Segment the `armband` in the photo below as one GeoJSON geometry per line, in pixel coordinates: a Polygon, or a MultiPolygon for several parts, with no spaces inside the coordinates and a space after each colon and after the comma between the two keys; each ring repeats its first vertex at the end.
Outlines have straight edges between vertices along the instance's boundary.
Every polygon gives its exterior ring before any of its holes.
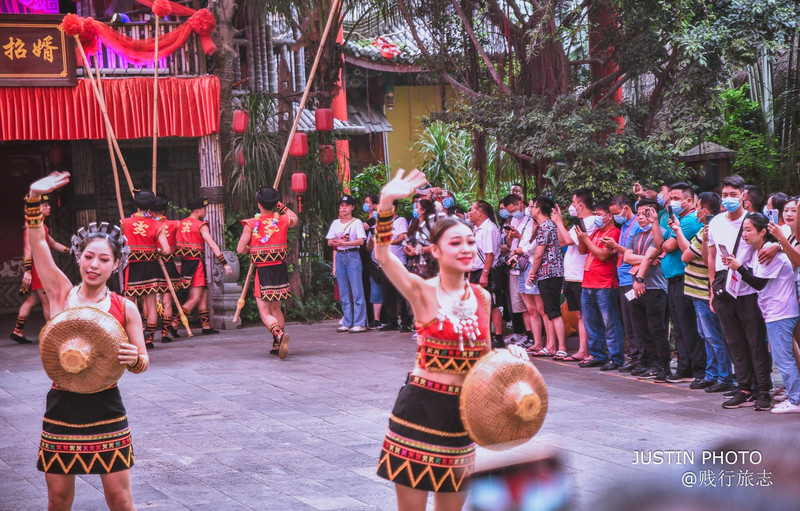
{"type": "Polygon", "coordinates": [[[227,264],[227,261],[225,255],[221,253],[217,256],[216,257],[219,263],[223,265],[227,264]]]}
{"type": "Polygon", "coordinates": [[[24,271],[28,272],[32,271],[32,259],[28,258],[25,258],[23,263],[24,271]]]}
{"type": "Polygon", "coordinates": [[[149,364],[149,357],[138,354],[135,362],[129,365],[128,365],[127,369],[132,373],[137,374],[145,371],[149,364]]]}
{"type": "Polygon", "coordinates": [[[378,219],[375,226],[376,232],[376,243],[379,245],[383,245],[390,244],[392,240],[392,236],[393,218],[394,214],[392,210],[385,210],[381,211],[378,211],[378,219]]]}
{"type": "Polygon", "coordinates": [[[276,209],[276,211],[280,214],[284,214],[287,210],[288,209],[286,205],[279,201],[277,204],[276,209]]]}
{"type": "Polygon", "coordinates": [[[42,226],[43,222],[43,217],[41,207],[41,198],[39,197],[34,198],[26,197],[25,200],[25,211],[26,227],[31,228],[38,228],[42,226]]]}

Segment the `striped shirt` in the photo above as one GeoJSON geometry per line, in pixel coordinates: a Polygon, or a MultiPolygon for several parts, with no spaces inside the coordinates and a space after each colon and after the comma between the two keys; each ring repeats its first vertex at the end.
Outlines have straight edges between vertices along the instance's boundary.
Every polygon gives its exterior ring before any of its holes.
{"type": "Polygon", "coordinates": [[[709,275],[708,268],[702,257],[702,237],[708,226],[704,226],[691,241],[689,249],[696,257],[686,264],[684,294],[691,297],[709,301],[709,275]]]}

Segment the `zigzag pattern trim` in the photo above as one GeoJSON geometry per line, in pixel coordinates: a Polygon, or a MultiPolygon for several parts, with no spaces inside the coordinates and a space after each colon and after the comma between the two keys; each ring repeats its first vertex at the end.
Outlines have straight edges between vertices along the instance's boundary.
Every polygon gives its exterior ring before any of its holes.
{"type": "Polygon", "coordinates": [[[85,454],[81,453],[61,453],[55,452],[49,462],[47,462],[44,449],[40,449],[38,459],[45,473],[51,473],[76,474],[83,473],[87,474],[94,473],[110,473],[112,468],[116,463],[118,459],[123,463],[125,469],[129,469],[133,465],[134,461],[133,451],[130,444],[123,448],[114,450],[110,460],[107,464],[99,453],[93,453],[88,462],[84,460],[85,454]],[[99,471],[93,472],[96,462],[102,466],[103,471],[99,471]],[[62,472],[54,471],[52,466],[57,463],[62,472]],[[73,467],[79,462],[81,471],[73,471],[73,467]],[[63,457],[72,460],[66,461],[61,458],[63,457]],[[124,455],[123,451],[128,451],[124,455]]]}

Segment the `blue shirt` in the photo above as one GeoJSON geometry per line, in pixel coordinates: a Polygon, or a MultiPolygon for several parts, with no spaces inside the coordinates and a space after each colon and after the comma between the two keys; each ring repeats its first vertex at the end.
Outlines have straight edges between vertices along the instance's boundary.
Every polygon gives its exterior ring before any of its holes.
{"type": "MultiPolygon", "coordinates": [[[[634,235],[641,231],[641,228],[636,218],[635,214],[631,219],[625,222],[620,228],[620,237],[619,244],[623,247],[627,247],[630,240],[634,235]]],[[[618,266],[618,276],[620,286],[633,286],[633,275],[630,273],[631,265],[623,261],[624,257],[620,256],[618,260],[622,263],[618,266]]]]}
{"type": "MultiPolygon", "coordinates": [[[[663,275],[666,279],[684,275],[686,264],[681,260],[682,252],[678,247],[673,252],[665,253],[661,264],[663,275]]],[[[702,227],[702,225],[697,218],[696,212],[693,211],[679,218],[681,229],[686,239],[690,240],[695,237],[702,227]]],[[[665,241],[675,236],[674,232],[669,228],[668,223],[669,216],[665,215],[662,219],[660,224],[666,231],[664,238],[665,241]]]]}

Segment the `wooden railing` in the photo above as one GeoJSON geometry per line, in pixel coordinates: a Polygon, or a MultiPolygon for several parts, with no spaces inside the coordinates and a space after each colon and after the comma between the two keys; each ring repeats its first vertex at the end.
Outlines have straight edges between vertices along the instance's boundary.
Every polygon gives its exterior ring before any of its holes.
{"type": "MultiPolygon", "coordinates": [[[[207,74],[206,57],[196,35],[192,34],[185,44],[170,56],[159,60],[159,74],[174,76],[195,76],[207,74]]],[[[100,44],[97,55],[103,76],[129,76],[152,75],[154,63],[140,64],[133,64],[107,46],[100,44]]],[[[145,39],[154,37],[154,23],[150,22],[126,23],[111,23],[109,26],[133,39],[145,39]]],[[[184,22],[160,22],[160,33],[164,34],[173,30],[184,22]]],[[[77,72],[82,73],[80,67],[77,72]]]]}

